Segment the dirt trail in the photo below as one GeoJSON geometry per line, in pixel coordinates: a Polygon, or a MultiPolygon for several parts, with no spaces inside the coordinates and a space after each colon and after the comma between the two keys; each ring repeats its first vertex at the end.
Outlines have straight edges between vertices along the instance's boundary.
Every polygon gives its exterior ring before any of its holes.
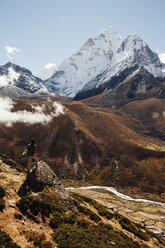
{"type": "Polygon", "coordinates": [[[26,177],[26,174],[21,172],[21,173],[12,168],[4,163],[0,160],[0,185],[4,188],[6,192],[6,196],[3,198],[5,201],[5,208],[2,213],[1,211],[0,214],[0,229],[6,232],[12,238],[14,242],[21,246],[22,248],[26,248],[30,244],[27,240],[25,236],[25,232],[30,231],[34,231],[40,234],[44,233],[48,242],[48,240],[52,241],[51,236],[52,231],[48,224],[46,223],[42,223],[42,222],[38,224],[22,215],[18,208],[16,207],[16,203],[18,202],[20,198],[17,194],[17,192],[20,187],[24,181],[26,177]],[[14,216],[18,216],[17,218],[14,216]]]}

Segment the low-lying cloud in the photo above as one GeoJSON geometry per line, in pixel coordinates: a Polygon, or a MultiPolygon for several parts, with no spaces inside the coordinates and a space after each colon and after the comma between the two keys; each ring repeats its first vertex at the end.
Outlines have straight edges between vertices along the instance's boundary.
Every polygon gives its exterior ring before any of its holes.
{"type": "Polygon", "coordinates": [[[34,124],[39,123],[46,124],[50,122],[54,117],[57,117],[62,114],[65,114],[64,109],[64,107],[60,104],[56,102],[53,103],[53,108],[51,112],[52,113],[47,115],[43,112],[45,112],[45,107],[44,105],[40,106],[30,106],[33,108],[34,112],[27,111],[27,110],[12,112],[10,111],[12,110],[14,105],[13,101],[9,98],[4,98],[0,97],[0,124],[4,124],[8,127],[10,127],[15,123],[19,122],[27,124],[34,124]]]}

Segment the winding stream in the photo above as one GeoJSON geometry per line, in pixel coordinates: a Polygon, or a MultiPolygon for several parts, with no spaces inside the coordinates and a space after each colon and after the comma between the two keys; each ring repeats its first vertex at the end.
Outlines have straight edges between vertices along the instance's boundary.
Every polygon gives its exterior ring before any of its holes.
{"type": "Polygon", "coordinates": [[[99,186],[95,185],[97,186],[89,186],[76,188],[72,187],[71,187],[64,188],[69,190],[70,188],[71,190],[78,189],[103,189],[111,192],[117,196],[123,199],[130,201],[141,202],[146,203],[159,205],[165,207],[165,203],[161,202],[151,201],[153,200],[141,199],[131,198],[130,196],[123,194],[119,192],[114,188],[112,187],[103,186],[99,186]]]}

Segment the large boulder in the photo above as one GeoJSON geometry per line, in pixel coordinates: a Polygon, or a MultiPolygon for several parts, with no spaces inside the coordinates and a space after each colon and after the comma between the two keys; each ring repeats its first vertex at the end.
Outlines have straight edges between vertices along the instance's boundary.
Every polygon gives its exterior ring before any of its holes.
{"type": "Polygon", "coordinates": [[[40,161],[38,164],[37,168],[38,169],[34,168],[31,173],[28,174],[26,179],[25,181],[20,188],[18,192],[19,196],[23,196],[27,194],[31,194],[38,193],[38,196],[45,195],[46,193],[48,198],[53,198],[62,206],[74,212],[75,212],[75,209],[74,204],[70,197],[68,192],[67,192],[54,172],[46,162],[40,161]]]}

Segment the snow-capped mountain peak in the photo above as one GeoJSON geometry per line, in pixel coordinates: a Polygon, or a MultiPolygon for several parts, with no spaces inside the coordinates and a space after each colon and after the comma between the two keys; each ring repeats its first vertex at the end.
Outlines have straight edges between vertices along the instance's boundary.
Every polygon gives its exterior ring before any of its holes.
{"type": "Polygon", "coordinates": [[[80,49],[80,50],[67,59],[62,62],[58,69],[51,78],[45,81],[45,84],[48,89],[53,92],[57,92],[61,95],[65,95],[74,96],[76,92],[82,88],[89,81],[103,70],[103,68],[105,69],[112,59],[118,47],[121,45],[122,41],[121,37],[110,27],[102,32],[97,36],[93,38],[88,39],[80,49]]]}
{"type": "Polygon", "coordinates": [[[109,29],[104,30],[98,35],[94,37],[87,40],[81,48],[67,59],[64,60],[56,71],[51,78],[45,81],[45,85],[50,92],[56,93],[61,95],[74,96],[77,92],[81,91],[88,90],[94,87],[96,88],[109,80],[116,75],[118,75],[123,71],[124,71],[128,68],[135,68],[137,69],[143,67],[156,77],[163,77],[164,75],[163,70],[164,66],[161,62],[157,54],[153,53],[148,46],[136,33],[128,35],[125,39],[122,39],[120,35],[115,32],[112,27],[107,28],[109,29]]]}
{"type": "Polygon", "coordinates": [[[17,90],[18,92],[18,96],[20,95],[20,91],[22,97],[24,91],[24,95],[31,93],[48,94],[48,92],[44,85],[43,84],[41,79],[37,77],[33,76],[31,72],[25,68],[19,66],[11,63],[11,62],[8,63],[2,66],[0,66],[0,88],[1,94],[3,90],[7,96],[7,92],[8,92],[14,89],[14,95],[17,95],[16,92],[17,90]]]}
{"type": "Polygon", "coordinates": [[[131,34],[127,36],[126,39],[124,39],[119,49],[118,48],[118,53],[125,51],[135,50],[139,50],[143,47],[147,46],[147,44],[136,34],[131,34]]]}
{"type": "Polygon", "coordinates": [[[111,27],[113,26],[110,26],[110,27],[104,30],[98,35],[96,36],[92,39],[93,38],[88,39],[88,40],[84,45],[84,46],[93,44],[94,45],[100,45],[103,49],[103,44],[104,46],[113,47],[114,50],[117,50],[119,45],[121,44],[122,40],[121,36],[111,27]]]}

